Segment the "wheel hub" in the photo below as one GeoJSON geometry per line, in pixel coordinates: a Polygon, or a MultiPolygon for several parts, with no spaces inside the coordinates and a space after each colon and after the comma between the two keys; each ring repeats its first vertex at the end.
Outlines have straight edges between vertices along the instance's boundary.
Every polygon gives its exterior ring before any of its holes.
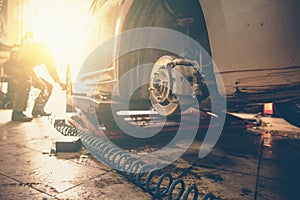
{"type": "Polygon", "coordinates": [[[154,93],[154,97],[158,104],[159,103],[163,103],[168,100],[168,98],[170,94],[170,78],[168,74],[168,71],[163,67],[157,71],[154,75],[154,81],[153,79],[154,85],[153,83],[154,93]]]}
{"type": "Polygon", "coordinates": [[[208,96],[207,88],[200,74],[192,63],[187,60],[170,56],[163,56],[156,62],[152,70],[150,77],[149,89],[150,91],[150,98],[152,105],[161,115],[165,116],[169,116],[177,113],[181,110],[185,109],[192,106],[197,100],[200,101],[208,96]]]}

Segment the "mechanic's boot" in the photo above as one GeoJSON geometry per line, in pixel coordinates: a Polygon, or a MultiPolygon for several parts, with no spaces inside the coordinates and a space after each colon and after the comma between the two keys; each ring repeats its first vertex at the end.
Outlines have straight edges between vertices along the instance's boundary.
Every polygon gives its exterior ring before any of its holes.
{"type": "Polygon", "coordinates": [[[22,111],[13,111],[12,114],[11,121],[27,122],[33,121],[32,120],[32,118],[25,115],[24,115],[22,111]]]}
{"type": "Polygon", "coordinates": [[[36,117],[39,116],[50,116],[51,114],[52,113],[48,113],[43,110],[39,109],[33,109],[32,112],[32,116],[36,117]]]}

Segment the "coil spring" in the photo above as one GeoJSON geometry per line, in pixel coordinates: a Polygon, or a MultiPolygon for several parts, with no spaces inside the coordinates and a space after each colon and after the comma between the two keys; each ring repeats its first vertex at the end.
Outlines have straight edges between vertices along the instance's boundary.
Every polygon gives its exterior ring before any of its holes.
{"type": "MultiPolygon", "coordinates": [[[[144,163],[136,158],[133,157],[125,152],[120,150],[114,146],[107,140],[101,140],[97,137],[77,129],[71,126],[64,123],[58,123],[53,125],[59,132],[65,136],[76,136],[80,138],[82,143],[89,152],[98,160],[105,163],[112,168],[117,170],[117,171],[131,182],[140,187],[143,191],[147,192],[155,199],[161,199],[165,197],[169,200],[178,200],[183,197],[184,200],[186,200],[192,197],[193,200],[197,200],[199,192],[196,185],[189,186],[185,192],[185,182],[181,179],[174,179],[170,173],[164,173],[160,170],[156,169],[152,166],[144,163]],[[174,198],[173,194],[175,189],[179,189],[179,193],[174,198]],[[155,177],[159,177],[157,183],[152,179],[155,177]],[[165,184],[167,181],[167,186],[162,185],[163,181],[165,184]]],[[[216,199],[211,193],[207,193],[201,200],[216,199]]]]}

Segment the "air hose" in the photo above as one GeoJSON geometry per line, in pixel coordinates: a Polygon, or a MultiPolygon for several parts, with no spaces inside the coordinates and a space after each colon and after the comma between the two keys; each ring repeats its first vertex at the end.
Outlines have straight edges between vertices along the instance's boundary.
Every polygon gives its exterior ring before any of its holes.
{"type": "MultiPolygon", "coordinates": [[[[165,173],[161,170],[157,169],[153,166],[145,163],[114,146],[108,139],[99,140],[100,138],[87,133],[65,123],[55,123],[54,126],[63,136],[76,136],[80,138],[83,145],[96,159],[104,163],[115,170],[122,175],[129,181],[140,187],[143,191],[147,192],[155,199],[161,199],[165,198],[169,200],[190,199],[196,200],[199,199],[199,192],[197,186],[194,185],[187,187],[184,181],[180,178],[174,179],[170,173],[165,173]],[[175,190],[177,194],[174,194],[175,190]]],[[[201,200],[215,199],[214,195],[208,192],[201,200]]]]}

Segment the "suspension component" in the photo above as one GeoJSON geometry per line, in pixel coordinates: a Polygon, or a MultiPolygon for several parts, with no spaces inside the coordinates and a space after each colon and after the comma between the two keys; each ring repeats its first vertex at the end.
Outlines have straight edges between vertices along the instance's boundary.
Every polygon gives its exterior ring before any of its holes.
{"type": "Polygon", "coordinates": [[[200,73],[196,64],[188,60],[182,58],[178,58],[171,56],[163,56],[156,62],[152,70],[150,77],[149,89],[150,93],[150,98],[152,105],[160,114],[164,116],[168,116],[173,115],[190,107],[194,104],[200,102],[208,97],[209,93],[207,87],[203,78],[200,73]]]}

